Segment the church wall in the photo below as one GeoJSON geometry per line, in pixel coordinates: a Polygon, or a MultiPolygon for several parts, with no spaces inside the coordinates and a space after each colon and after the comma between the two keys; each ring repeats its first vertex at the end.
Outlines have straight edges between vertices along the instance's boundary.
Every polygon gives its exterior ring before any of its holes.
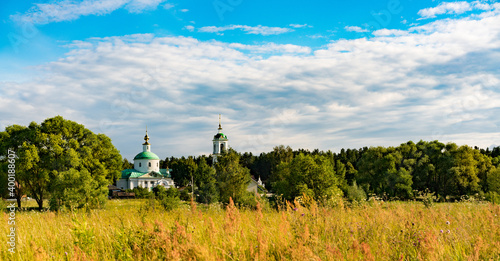
{"type": "Polygon", "coordinates": [[[140,159],[138,160],[134,160],[134,169],[140,172],[149,172],[154,171],[159,172],[159,160],[140,159]],[[150,162],[151,162],[151,166],[150,168],[148,164],[150,162]],[[141,165],[140,167],[138,166],[141,165]]]}

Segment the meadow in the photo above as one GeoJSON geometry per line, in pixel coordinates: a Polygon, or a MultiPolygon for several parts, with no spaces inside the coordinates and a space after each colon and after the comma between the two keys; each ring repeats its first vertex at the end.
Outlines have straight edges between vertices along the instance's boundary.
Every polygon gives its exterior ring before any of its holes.
{"type": "MultiPolygon", "coordinates": [[[[231,204],[227,206],[215,205],[202,205],[186,202],[175,210],[167,211],[149,200],[110,200],[104,209],[73,212],[54,212],[20,211],[16,217],[17,245],[16,254],[7,252],[8,245],[4,242],[0,244],[0,260],[500,260],[500,205],[480,202],[437,203],[428,208],[420,202],[389,202],[373,201],[357,206],[346,206],[341,201],[337,207],[321,208],[314,202],[288,204],[278,211],[258,205],[256,210],[240,209],[231,204]]],[[[2,212],[1,231],[8,231],[7,214],[2,212]]]]}

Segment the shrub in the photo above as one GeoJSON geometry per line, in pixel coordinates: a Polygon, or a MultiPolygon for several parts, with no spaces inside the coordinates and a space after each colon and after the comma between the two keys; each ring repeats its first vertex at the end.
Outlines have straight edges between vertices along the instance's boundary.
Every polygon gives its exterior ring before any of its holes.
{"type": "Polygon", "coordinates": [[[216,184],[212,182],[208,182],[201,185],[199,191],[198,189],[198,194],[197,201],[200,203],[210,204],[213,203],[218,202],[219,198],[219,195],[216,184]]]}
{"type": "Polygon", "coordinates": [[[365,192],[362,188],[357,186],[356,181],[354,181],[352,186],[349,186],[347,189],[347,198],[351,203],[355,202],[359,202],[366,201],[367,196],[365,192]]]}
{"type": "Polygon", "coordinates": [[[497,192],[491,191],[490,191],[485,194],[485,198],[486,200],[491,202],[495,204],[500,204],[500,196],[497,192]]]}
{"type": "Polygon", "coordinates": [[[140,187],[135,187],[134,189],[130,190],[127,191],[135,193],[135,197],[140,199],[149,198],[153,195],[153,192],[148,189],[149,188],[145,188],[138,186],[140,187]]]}
{"type": "Polygon", "coordinates": [[[188,188],[183,189],[185,190],[180,191],[180,196],[179,194],[180,200],[186,201],[190,201],[191,199],[191,194],[190,196],[188,188]]]}
{"type": "Polygon", "coordinates": [[[179,207],[180,203],[180,199],[177,197],[166,196],[161,202],[162,206],[166,209],[164,210],[170,211],[175,209],[179,207]]]}

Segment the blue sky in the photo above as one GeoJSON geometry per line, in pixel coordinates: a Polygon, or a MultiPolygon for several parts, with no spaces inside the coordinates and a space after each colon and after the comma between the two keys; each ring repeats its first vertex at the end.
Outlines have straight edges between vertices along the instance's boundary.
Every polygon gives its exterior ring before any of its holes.
{"type": "Polygon", "coordinates": [[[131,158],[140,151],[144,128],[148,125],[153,151],[162,157],[210,154],[212,137],[216,133],[219,113],[223,115],[223,126],[232,147],[239,151],[264,152],[279,144],[300,148],[338,151],[342,148],[357,148],[363,146],[392,146],[411,140],[435,140],[487,147],[500,144],[499,122],[500,102],[500,5],[495,1],[418,1],[414,0],[354,1],[289,1],[232,0],[184,1],[143,0],[3,1],[0,5],[0,127],[16,124],[28,125],[30,121],[40,122],[57,114],[81,123],[95,132],[109,135],[124,157],[131,158]]]}

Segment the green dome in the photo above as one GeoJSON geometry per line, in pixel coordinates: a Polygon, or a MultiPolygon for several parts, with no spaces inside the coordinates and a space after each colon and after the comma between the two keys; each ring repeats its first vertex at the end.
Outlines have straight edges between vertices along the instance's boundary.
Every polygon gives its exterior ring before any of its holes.
{"type": "Polygon", "coordinates": [[[154,153],[146,151],[147,152],[142,152],[138,154],[134,157],[134,160],[142,159],[159,160],[159,157],[154,153]]]}
{"type": "Polygon", "coordinates": [[[226,135],[222,133],[217,133],[219,134],[214,135],[214,139],[227,139],[227,136],[226,135]]]}

